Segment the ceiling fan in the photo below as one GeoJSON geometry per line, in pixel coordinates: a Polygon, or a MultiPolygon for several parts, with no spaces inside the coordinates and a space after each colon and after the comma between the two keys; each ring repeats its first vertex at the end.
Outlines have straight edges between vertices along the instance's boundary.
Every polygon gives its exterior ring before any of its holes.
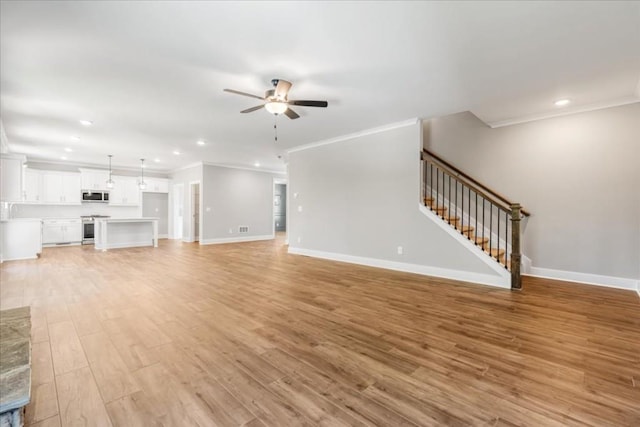
{"type": "Polygon", "coordinates": [[[231,89],[223,89],[227,92],[259,99],[265,101],[263,104],[241,111],[241,113],[249,113],[264,108],[270,113],[275,115],[284,114],[291,119],[296,119],[300,117],[297,113],[290,108],[291,105],[310,107],[328,107],[328,101],[300,100],[288,100],[288,93],[292,85],[290,82],[280,79],[272,79],[271,82],[274,88],[266,91],[264,97],[262,97],[239,91],[231,89]]]}

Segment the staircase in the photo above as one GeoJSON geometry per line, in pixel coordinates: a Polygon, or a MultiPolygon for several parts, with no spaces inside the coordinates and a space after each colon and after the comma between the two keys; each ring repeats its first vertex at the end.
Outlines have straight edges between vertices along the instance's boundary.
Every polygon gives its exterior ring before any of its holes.
{"type": "Polygon", "coordinates": [[[530,215],[519,204],[511,202],[494,191],[488,188],[431,152],[424,149],[421,155],[423,180],[423,204],[445,222],[464,236],[473,244],[481,248],[487,256],[511,272],[511,289],[521,289],[520,266],[521,262],[520,241],[520,219],[530,215]]]}

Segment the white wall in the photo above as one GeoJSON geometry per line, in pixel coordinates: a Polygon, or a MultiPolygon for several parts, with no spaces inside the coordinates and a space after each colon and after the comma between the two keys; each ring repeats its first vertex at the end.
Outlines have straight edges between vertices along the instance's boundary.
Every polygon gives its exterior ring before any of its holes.
{"type": "Polygon", "coordinates": [[[202,243],[221,243],[226,241],[243,240],[249,240],[273,238],[273,178],[284,176],[265,172],[232,168],[210,165],[203,165],[203,212],[202,243]],[[239,226],[248,226],[248,233],[239,233],[239,226]]]}
{"type": "Polygon", "coordinates": [[[532,214],[527,223],[524,236],[524,253],[532,259],[533,273],[548,276],[634,288],[640,274],[640,103],[583,113],[494,129],[488,127],[469,112],[426,121],[424,125],[424,146],[476,179],[514,202],[519,202],[532,214]]]}
{"type": "Polygon", "coordinates": [[[419,211],[420,195],[420,176],[421,124],[415,124],[304,150],[289,152],[289,252],[455,278],[490,284],[497,277],[496,272],[448,234],[444,229],[419,211]],[[403,255],[398,254],[397,247],[403,246],[403,255]]]}

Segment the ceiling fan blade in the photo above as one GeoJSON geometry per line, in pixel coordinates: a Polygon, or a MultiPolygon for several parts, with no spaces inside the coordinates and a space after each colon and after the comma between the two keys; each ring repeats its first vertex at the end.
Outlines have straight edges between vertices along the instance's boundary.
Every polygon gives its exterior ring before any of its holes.
{"type": "Polygon", "coordinates": [[[327,107],[329,102],[325,101],[301,100],[300,100],[290,100],[287,104],[294,105],[312,107],[327,107]]]}
{"type": "Polygon", "coordinates": [[[284,113],[285,115],[291,119],[296,119],[300,117],[297,113],[292,110],[293,109],[288,108],[284,113]]]}
{"type": "Polygon", "coordinates": [[[243,113],[247,113],[259,110],[259,109],[264,108],[264,104],[257,106],[246,109],[240,112],[243,113]]]}
{"type": "Polygon", "coordinates": [[[288,92],[292,85],[293,84],[285,80],[279,79],[274,94],[278,99],[282,100],[286,100],[288,93],[288,92]]]}
{"type": "Polygon", "coordinates": [[[236,94],[250,97],[262,100],[265,98],[258,96],[247,93],[231,89],[224,89],[225,92],[233,93],[236,94]]]}

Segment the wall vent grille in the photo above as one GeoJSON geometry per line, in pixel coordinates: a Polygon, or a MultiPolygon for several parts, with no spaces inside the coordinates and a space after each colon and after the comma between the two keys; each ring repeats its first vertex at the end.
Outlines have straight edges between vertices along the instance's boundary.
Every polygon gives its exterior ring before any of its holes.
{"type": "Polygon", "coordinates": [[[239,233],[248,233],[249,228],[247,227],[249,226],[239,226],[239,233]]]}

